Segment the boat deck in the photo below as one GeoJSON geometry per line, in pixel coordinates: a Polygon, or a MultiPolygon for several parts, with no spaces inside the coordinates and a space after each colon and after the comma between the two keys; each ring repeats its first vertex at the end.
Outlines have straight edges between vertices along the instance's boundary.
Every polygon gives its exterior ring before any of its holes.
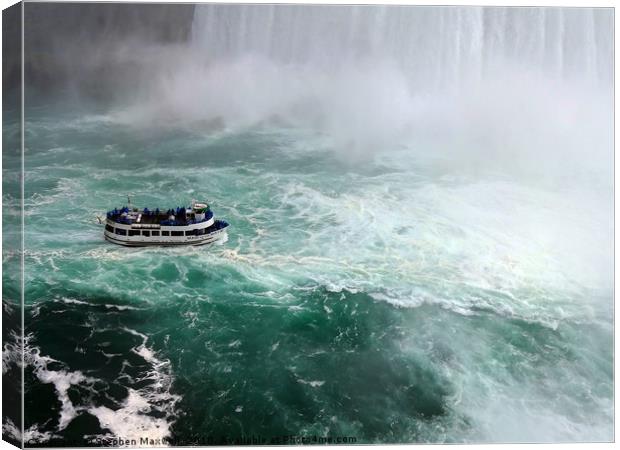
{"type": "Polygon", "coordinates": [[[108,211],[107,218],[115,223],[126,224],[151,225],[184,226],[205,222],[213,218],[213,212],[208,209],[203,218],[197,220],[195,211],[184,212],[186,211],[178,212],[173,210],[163,211],[165,212],[145,210],[141,212],[137,211],[127,211],[127,209],[108,211]],[[174,216],[174,220],[170,220],[170,216],[174,216]]]}

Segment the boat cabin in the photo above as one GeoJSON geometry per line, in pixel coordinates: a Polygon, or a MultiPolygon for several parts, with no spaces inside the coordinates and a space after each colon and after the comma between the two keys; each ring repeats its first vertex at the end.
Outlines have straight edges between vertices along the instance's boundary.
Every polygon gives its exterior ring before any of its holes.
{"type": "Polygon", "coordinates": [[[117,244],[131,246],[160,245],[200,245],[216,241],[223,236],[228,225],[225,221],[215,220],[214,215],[207,204],[194,203],[189,207],[180,207],[163,210],[158,208],[154,210],[133,208],[126,206],[120,209],[115,209],[107,213],[106,218],[104,235],[107,240],[117,244]]]}

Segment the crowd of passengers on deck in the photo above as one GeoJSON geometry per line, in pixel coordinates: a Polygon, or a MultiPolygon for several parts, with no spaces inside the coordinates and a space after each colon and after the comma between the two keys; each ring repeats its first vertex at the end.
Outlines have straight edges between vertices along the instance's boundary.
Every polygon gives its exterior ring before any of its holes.
{"type": "MultiPolygon", "coordinates": [[[[187,225],[204,222],[210,220],[213,216],[213,214],[208,207],[205,216],[202,220],[196,220],[195,216],[189,216],[185,207],[178,207],[175,209],[169,209],[164,213],[158,209],[152,211],[145,207],[141,214],[143,217],[148,218],[153,217],[157,220],[161,215],[162,217],[159,221],[160,225],[168,226],[181,225],[187,225]]],[[[128,207],[125,207],[119,210],[117,208],[107,213],[107,218],[118,223],[131,225],[133,221],[129,216],[130,211],[128,207]]]]}

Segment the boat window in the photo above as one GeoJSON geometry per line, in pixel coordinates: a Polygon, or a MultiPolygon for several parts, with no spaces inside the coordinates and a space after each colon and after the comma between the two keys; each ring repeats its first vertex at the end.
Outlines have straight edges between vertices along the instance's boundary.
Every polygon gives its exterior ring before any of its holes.
{"type": "Polygon", "coordinates": [[[114,227],[110,226],[112,225],[106,224],[105,228],[106,230],[106,231],[110,232],[114,232],[114,227]]]}
{"type": "Polygon", "coordinates": [[[171,236],[183,236],[183,232],[181,231],[172,231],[171,234],[171,236]]]}
{"type": "Polygon", "coordinates": [[[187,230],[189,231],[185,231],[185,235],[188,236],[192,236],[196,235],[196,230],[187,230]]]}
{"type": "Polygon", "coordinates": [[[205,228],[200,228],[202,229],[196,229],[196,234],[199,235],[204,235],[205,233],[205,228]]]}
{"type": "Polygon", "coordinates": [[[135,236],[140,235],[140,230],[129,230],[129,236],[135,236]]]}
{"type": "Polygon", "coordinates": [[[161,234],[163,236],[169,236],[169,231],[162,231],[161,234]]]}
{"type": "Polygon", "coordinates": [[[148,230],[143,230],[142,232],[142,236],[144,236],[149,237],[150,235],[150,231],[148,230]]]}
{"type": "Polygon", "coordinates": [[[160,232],[158,231],[152,231],[151,234],[153,236],[159,236],[160,234],[160,232]]]}
{"type": "Polygon", "coordinates": [[[116,228],[115,231],[116,234],[121,235],[125,235],[127,234],[125,229],[116,228]]]}

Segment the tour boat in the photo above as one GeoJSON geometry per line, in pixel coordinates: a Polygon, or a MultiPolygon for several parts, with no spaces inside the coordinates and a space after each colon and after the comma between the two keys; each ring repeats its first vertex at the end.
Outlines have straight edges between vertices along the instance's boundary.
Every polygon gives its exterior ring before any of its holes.
{"type": "Polygon", "coordinates": [[[141,246],[202,245],[226,239],[228,223],[222,220],[216,220],[208,204],[192,202],[190,207],[178,207],[174,209],[162,210],[158,209],[152,210],[146,208],[142,210],[132,207],[128,198],[128,206],[107,212],[104,235],[105,239],[116,244],[137,247],[141,246]]]}

